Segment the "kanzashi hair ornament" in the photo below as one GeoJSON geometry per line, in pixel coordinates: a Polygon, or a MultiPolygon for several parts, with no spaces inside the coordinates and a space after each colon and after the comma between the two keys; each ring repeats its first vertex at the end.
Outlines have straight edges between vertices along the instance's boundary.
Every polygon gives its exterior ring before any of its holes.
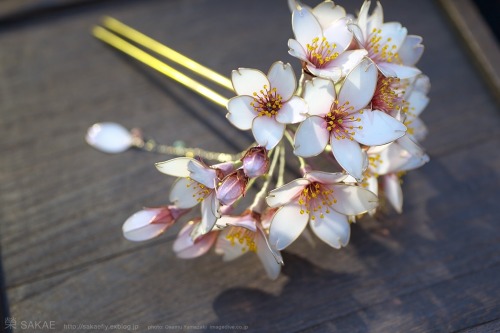
{"type": "Polygon", "coordinates": [[[122,229],[124,237],[132,241],[144,241],[159,236],[176,223],[185,223],[173,245],[173,249],[179,258],[193,258],[203,255],[213,248],[226,261],[235,259],[248,252],[256,252],[269,278],[278,278],[283,261],[280,253],[307,231],[307,226],[321,240],[336,250],[348,245],[351,234],[350,225],[366,214],[373,215],[383,202],[399,213],[403,210],[401,179],[404,174],[427,163],[429,159],[420,143],[428,131],[419,116],[428,104],[429,79],[416,66],[424,50],[421,37],[408,34],[407,29],[397,22],[384,23],[382,6],[378,1],[372,11],[370,1],[364,1],[357,16],[350,14],[332,1],[325,1],[313,8],[293,0],[288,0],[294,37],[288,40],[289,54],[296,58],[301,74],[298,79],[291,64],[275,61],[265,73],[258,69],[238,68],[227,78],[118,21],[108,17],[92,31],[95,37],[165,75],[227,110],[228,125],[252,133],[255,143],[237,154],[231,154],[184,147],[182,143],[163,145],[144,138],[138,129],[129,130],[116,123],[98,123],[89,128],[86,139],[91,146],[108,153],[121,153],[131,147],[178,157],[155,164],[159,172],[176,178],[170,191],[169,201],[163,207],[145,208],[131,215],[125,222],[122,229]],[[230,91],[234,96],[229,99],[169,65],[156,56],[165,58],[230,91]],[[296,166],[299,177],[285,184],[285,169],[296,166]],[[312,158],[327,162],[329,173],[313,167],[312,158]],[[187,212],[198,212],[195,217],[183,222],[187,212]],[[298,163],[287,163],[293,157],[298,163]],[[253,185],[258,191],[249,191],[253,185]]]}

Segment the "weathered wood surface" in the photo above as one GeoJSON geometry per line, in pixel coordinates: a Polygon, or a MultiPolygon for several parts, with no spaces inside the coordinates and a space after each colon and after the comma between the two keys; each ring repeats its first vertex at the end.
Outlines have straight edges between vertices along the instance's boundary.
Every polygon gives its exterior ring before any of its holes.
{"type": "MultiPolygon", "coordinates": [[[[212,254],[192,261],[177,260],[171,250],[175,230],[160,239],[141,244],[132,244],[121,238],[121,222],[144,205],[165,204],[172,179],[159,174],[152,165],[165,157],[132,151],[117,156],[104,155],[88,147],[83,139],[87,127],[96,121],[118,121],[128,127],[139,127],[162,143],[182,139],[188,145],[234,152],[250,143],[248,135],[243,135],[228,125],[221,109],[92,39],[88,31],[104,15],[112,15],[223,74],[241,66],[265,70],[276,60],[289,61],[298,69],[296,61],[287,54],[286,40],[292,36],[286,1],[174,0],[170,1],[105,2],[7,26],[0,31],[0,152],[0,241],[6,291],[10,315],[18,320],[56,321],[57,330],[63,331],[63,324],[120,324],[140,325],[139,331],[147,331],[148,325],[247,325],[251,332],[490,332],[500,330],[500,241],[498,205],[500,198],[500,118],[493,100],[439,8],[431,1],[383,1],[386,19],[403,21],[411,33],[425,36],[426,52],[419,65],[432,79],[431,104],[422,116],[431,131],[425,143],[433,162],[407,176],[405,183],[405,211],[403,215],[389,214],[381,221],[362,219],[353,228],[350,246],[338,252],[319,242],[314,247],[302,240],[285,252],[284,274],[276,281],[268,281],[256,258],[250,255],[228,265],[212,254]]],[[[345,2],[350,11],[362,3],[345,2]]]]}

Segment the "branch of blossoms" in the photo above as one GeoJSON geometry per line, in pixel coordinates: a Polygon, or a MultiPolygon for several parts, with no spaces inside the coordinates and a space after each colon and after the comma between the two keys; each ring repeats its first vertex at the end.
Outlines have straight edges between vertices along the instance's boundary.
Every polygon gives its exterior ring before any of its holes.
{"type": "MultiPolygon", "coordinates": [[[[428,103],[429,79],[416,66],[424,50],[421,37],[412,35],[399,22],[384,22],[382,5],[378,2],[372,12],[370,0],[364,2],[357,16],[346,13],[344,8],[328,0],[312,8],[294,0],[289,0],[293,37],[288,40],[289,54],[298,59],[300,71],[299,82],[291,64],[278,61],[272,64],[266,74],[259,69],[241,68],[232,71],[231,81],[236,95],[227,101],[227,120],[241,131],[251,131],[256,143],[236,157],[230,154],[218,153],[211,155],[199,149],[193,156],[180,157],[157,163],[156,168],[162,173],[177,178],[171,188],[168,205],[156,208],[146,208],[130,216],[123,225],[123,236],[132,241],[143,241],[159,236],[188,214],[192,216],[181,229],[173,245],[173,250],[179,258],[193,258],[203,255],[213,248],[227,262],[249,252],[256,254],[269,278],[277,279],[283,260],[280,253],[309,230],[331,248],[339,249],[347,245],[351,236],[350,224],[367,214],[374,214],[382,203],[388,202],[395,212],[401,213],[403,209],[402,176],[426,163],[430,160],[420,143],[428,132],[420,116],[428,103]],[[298,173],[302,176],[285,184],[285,169],[290,151],[300,163],[298,173]],[[313,156],[339,172],[326,172],[310,163],[313,156]],[[212,157],[222,163],[208,164],[207,157],[212,157]],[[256,194],[249,187],[261,184],[256,194]],[[292,149],[286,150],[284,141],[288,141],[292,149]],[[249,196],[253,196],[250,206],[245,203],[249,196]]],[[[113,141],[92,136],[93,142],[109,152],[121,151],[132,144],[134,136],[115,127],[113,141]]]]}

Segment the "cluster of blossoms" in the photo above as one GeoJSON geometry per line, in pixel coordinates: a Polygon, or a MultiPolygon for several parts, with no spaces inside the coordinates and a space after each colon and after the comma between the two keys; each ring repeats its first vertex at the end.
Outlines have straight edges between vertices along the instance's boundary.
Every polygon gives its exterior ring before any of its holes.
{"type": "Polygon", "coordinates": [[[426,129],[419,116],[428,103],[429,79],[415,66],[423,52],[420,36],[408,35],[407,29],[397,22],[384,22],[382,7],[379,2],[370,13],[370,1],[365,1],[357,17],[346,13],[344,9],[331,1],[325,1],[314,8],[310,8],[296,1],[290,0],[294,38],[288,41],[289,53],[301,61],[301,77],[299,82],[290,64],[275,62],[266,74],[256,69],[241,68],[233,71],[231,79],[237,96],[229,100],[227,106],[229,122],[240,130],[251,130],[256,143],[245,152],[239,161],[208,165],[200,159],[182,157],[155,164],[159,172],[178,178],[171,189],[169,206],[145,209],[131,216],[122,227],[126,238],[135,241],[147,240],[157,236],[174,224],[179,218],[199,204],[201,208],[200,216],[187,222],[180,232],[172,247],[179,258],[192,258],[202,255],[212,248],[226,260],[232,260],[247,252],[256,252],[270,278],[277,278],[283,263],[280,252],[294,242],[305,230],[308,224],[315,235],[333,248],[339,249],[349,243],[350,225],[363,214],[375,212],[382,197],[399,213],[402,209],[401,175],[407,171],[421,166],[429,160],[418,142],[426,136],[426,129]],[[292,146],[294,156],[299,160],[301,177],[285,184],[283,178],[286,160],[286,144],[292,146]],[[243,210],[236,206],[255,183],[262,185],[251,204],[243,210]],[[310,157],[322,156],[332,172],[316,170],[310,157]]]}

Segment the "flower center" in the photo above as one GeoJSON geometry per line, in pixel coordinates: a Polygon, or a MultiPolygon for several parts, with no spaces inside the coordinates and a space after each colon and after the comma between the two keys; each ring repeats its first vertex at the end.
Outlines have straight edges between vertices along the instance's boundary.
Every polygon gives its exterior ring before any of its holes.
{"type": "Polygon", "coordinates": [[[192,196],[195,197],[198,202],[201,202],[210,194],[211,190],[204,185],[194,180],[193,180],[189,177],[186,178],[189,180],[189,183],[185,186],[193,189],[193,193],[192,196]]]}
{"type": "Polygon", "coordinates": [[[256,233],[249,230],[245,228],[239,227],[230,227],[229,231],[225,237],[227,239],[230,241],[231,246],[234,246],[237,242],[242,245],[242,252],[250,251],[255,252],[257,251],[257,246],[255,241],[255,237],[256,233]]]}
{"type": "Polygon", "coordinates": [[[365,47],[368,52],[368,56],[373,60],[377,62],[387,62],[391,63],[394,62],[400,64],[402,63],[397,52],[397,45],[393,44],[391,36],[383,40],[381,33],[382,31],[379,29],[374,28],[370,34],[367,43],[365,47]]]}
{"type": "MultiPolygon", "coordinates": [[[[337,100],[332,104],[329,113],[324,116],[324,119],[326,123],[326,128],[337,140],[344,139],[348,139],[353,140],[352,136],[356,135],[353,128],[362,129],[362,127],[355,124],[361,121],[360,117],[356,118],[348,112],[352,112],[354,108],[350,106],[348,101],[341,106],[337,100]]],[[[363,113],[363,110],[358,112],[363,113]]]]}
{"type": "Polygon", "coordinates": [[[258,116],[265,116],[269,117],[276,116],[282,107],[282,97],[277,92],[276,88],[269,89],[268,85],[264,85],[264,89],[253,93],[254,100],[250,104],[258,114],[258,116]]]}
{"type": "Polygon", "coordinates": [[[324,218],[324,213],[329,214],[330,210],[329,206],[337,202],[333,195],[333,189],[328,188],[317,182],[313,182],[304,188],[300,194],[298,202],[301,208],[300,214],[306,213],[310,215],[311,220],[315,220],[317,215],[320,218],[324,218]]]}
{"type": "Polygon", "coordinates": [[[400,79],[380,76],[378,80],[376,90],[374,96],[372,100],[372,108],[374,109],[383,111],[387,113],[390,113],[395,110],[400,110],[403,108],[404,104],[403,96],[404,92],[400,83],[400,79]]]}
{"type": "Polygon", "coordinates": [[[321,38],[317,37],[312,40],[312,42],[306,45],[307,51],[307,59],[317,68],[322,68],[326,66],[329,62],[335,59],[339,56],[339,52],[335,52],[337,45],[334,43],[329,43],[325,37],[321,38]]]}

